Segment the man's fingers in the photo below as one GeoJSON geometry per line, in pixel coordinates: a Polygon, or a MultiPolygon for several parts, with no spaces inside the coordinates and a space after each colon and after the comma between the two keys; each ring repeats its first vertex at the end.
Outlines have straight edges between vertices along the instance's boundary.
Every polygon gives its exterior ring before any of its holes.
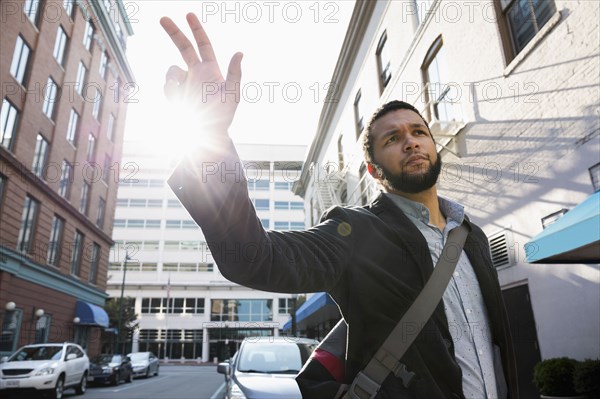
{"type": "Polygon", "coordinates": [[[167,98],[171,100],[174,100],[179,89],[180,85],[184,83],[188,73],[177,66],[171,66],[168,70],[166,74],[166,80],[164,86],[164,92],[167,98]]]}
{"type": "Polygon", "coordinates": [[[192,66],[200,62],[198,55],[195,49],[192,44],[188,39],[171,19],[167,17],[162,17],[160,23],[163,28],[171,38],[173,42],[179,50],[184,60],[188,66],[192,66]]]}
{"type": "Polygon", "coordinates": [[[203,27],[197,17],[194,13],[188,13],[186,18],[191,29],[195,40],[197,44],[200,55],[202,61],[216,61],[215,54],[210,41],[203,27]]]}
{"type": "Polygon", "coordinates": [[[226,79],[226,83],[228,86],[237,84],[238,88],[241,81],[241,61],[244,55],[240,52],[236,52],[232,58],[229,65],[226,79]]]}

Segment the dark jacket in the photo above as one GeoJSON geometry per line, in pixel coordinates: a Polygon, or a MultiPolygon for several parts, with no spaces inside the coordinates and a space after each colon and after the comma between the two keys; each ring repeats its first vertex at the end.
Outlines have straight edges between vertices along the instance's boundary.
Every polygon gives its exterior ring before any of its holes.
{"type": "MultiPolygon", "coordinates": [[[[246,180],[243,176],[243,167],[229,138],[220,138],[206,144],[206,148],[182,161],[169,180],[169,184],[203,231],[212,254],[223,276],[239,284],[261,290],[290,293],[326,291],[335,300],[349,326],[348,348],[345,375],[348,383],[364,367],[417,296],[432,272],[433,265],[426,241],[418,229],[389,199],[382,195],[366,207],[334,207],[327,211],[320,224],[304,231],[264,231],[248,196],[246,180]]],[[[392,375],[384,383],[376,398],[463,398],[461,370],[454,358],[454,347],[441,301],[436,310],[402,360],[416,376],[408,389],[402,385],[402,381],[392,375]]],[[[518,398],[515,362],[506,311],[503,302],[496,271],[492,265],[487,238],[480,228],[471,223],[471,230],[464,248],[476,273],[488,312],[494,343],[499,346],[510,399],[518,398]]]]}

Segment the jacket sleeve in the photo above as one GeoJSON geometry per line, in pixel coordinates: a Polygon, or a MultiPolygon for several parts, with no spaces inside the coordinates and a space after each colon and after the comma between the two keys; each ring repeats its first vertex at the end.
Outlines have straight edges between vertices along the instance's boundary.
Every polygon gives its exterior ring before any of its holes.
{"type": "Polygon", "coordinates": [[[344,228],[348,214],[343,210],[332,211],[324,222],[306,231],[266,231],[257,216],[249,196],[242,163],[231,140],[226,136],[208,140],[192,154],[185,156],[169,178],[168,183],[183,205],[203,231],[212,254],[223,276],[232,281],[251,288],[279,292],[301,292],[332,291],[339,288],[344,276],[345,265],[352,255],[353,235],[344,228]]]}

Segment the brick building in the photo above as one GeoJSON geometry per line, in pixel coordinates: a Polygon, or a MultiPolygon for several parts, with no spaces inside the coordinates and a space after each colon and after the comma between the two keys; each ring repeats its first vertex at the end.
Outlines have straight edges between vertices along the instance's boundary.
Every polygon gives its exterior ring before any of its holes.
{"type": "MultiPolygon", "coordinates": [[[[307,166],[296,188],[307,202],[308,225],[317,222],[320,214],[333,204],[359,205],[368,203],[378,192],[363,162],[361,139],[367,120],[378,106],[396,98],[413,103],[427,119],[445,165],[439,178],[438,193],[465,205],[467,215],[487,233],[509,314],[517,351],[520,390],[524,398],[538,395],[531,381],[533,365],[541,359],[564,356],[580,359],[600,357],[600,290],[600,272],[597,263],[553,264],[530,264],[526,259],[525,245],[552,221],[600,189],[600,105],[599,34],[600,3],[592,1],[546,0],[542,1],[490,0],[472,2],[429,0],[401,0],[397,1],[358,1],[331,81],[335,83],[334,99],[323,106],[318,130],[305,161],[307,166]]],[[[600,254],[596,243],[596,261],[600,254]]]]}
{"type": "Polygon", "coordinates": [[[100,327],[108,327],[108,317],[104,310],[107,270],[118,181],[119,161],[121,157],[128,89],[134,85],[134,78],[125,55],[127,37],[133,34],[122,1],[21,0],[1,2],[0,77],[2,84],[0,167],[0,318],[2,324],[0,355],[9,354],[21,345],[33,342],[76,341],[93,354],[99,350],[100,327]]]}

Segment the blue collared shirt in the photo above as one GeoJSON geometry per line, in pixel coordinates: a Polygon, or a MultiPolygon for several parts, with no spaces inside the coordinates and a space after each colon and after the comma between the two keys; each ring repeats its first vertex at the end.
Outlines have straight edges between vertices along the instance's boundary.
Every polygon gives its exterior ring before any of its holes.
{"type": "MultiPolygon", "coordinates": [[[[471,399],[494,398],[498,397],[494,367],[494,350],[487,312],[476,275],[464,249],[459,258],[455,271],[443,296],[444,309],[448,322],[449,330],[454,342],[455,357],[462,371],[463,392],[466,398],[471,399]]],[[[446,225],[443,232],[436,226],[429,223],[430,215],[429,209],[422,204],[391,193],[385,193],[388,197],[403,211],[425,237],[430,251],[433,264],[436,265],[449,233],[452,229],[462,224],[464,217],[464,206],[443,197],[438,197],[441,211],[446,218],[446,225]]]]}

